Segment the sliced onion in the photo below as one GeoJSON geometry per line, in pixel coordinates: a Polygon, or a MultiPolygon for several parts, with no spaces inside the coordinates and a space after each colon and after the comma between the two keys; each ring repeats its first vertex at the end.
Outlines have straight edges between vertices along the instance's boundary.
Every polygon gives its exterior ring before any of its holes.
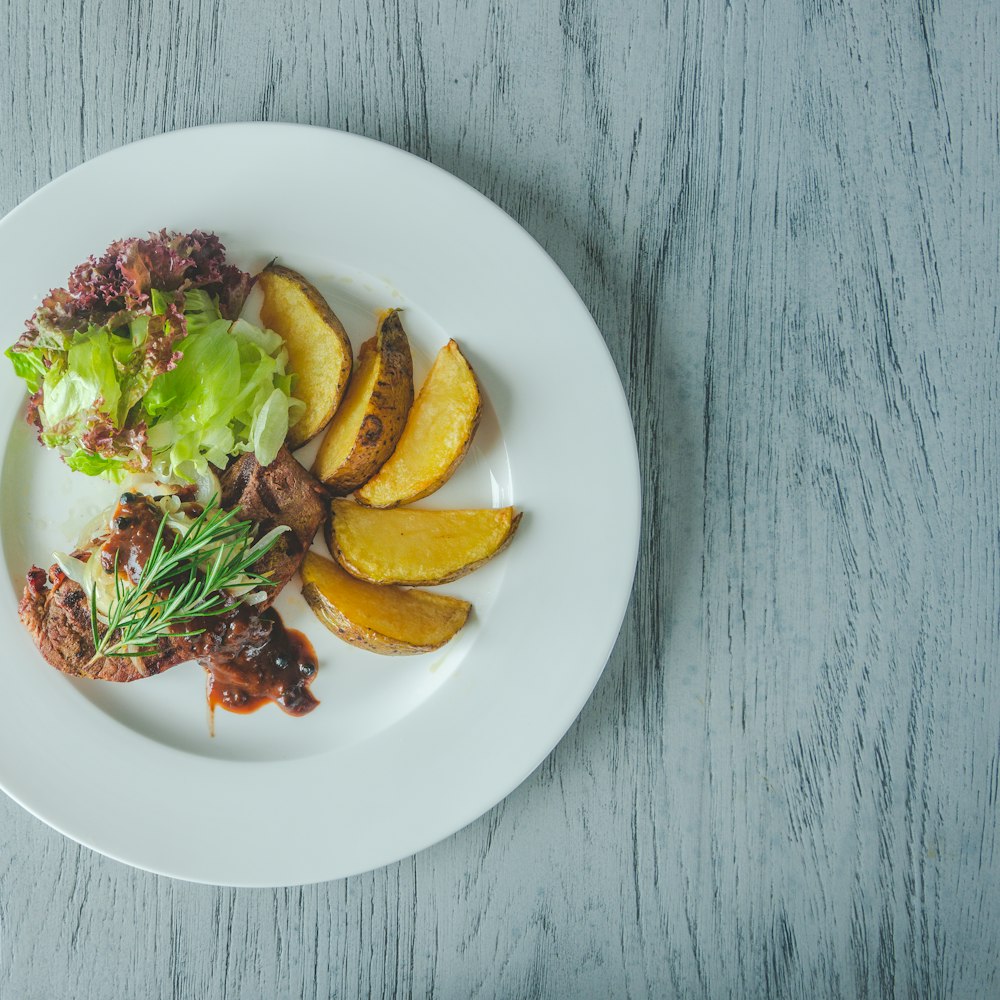
{"type": "MultiPolygon", "coordinates": [[[[96,594],[97,613],[106,619],[108,611],[115,598],[115,591],[113,574],[105,573],[96,549],[89,559],[85,561],[60,551],[52,553],[53,559],[67,577],[83,589],[89,601],[96,594]]],[[[124,579],[123,584],[131,587],[131,581],[124,579]]]]}
{"type": "Polygon", "coordinates": [[[181,507],[181,498],[175,494],[169,494],[152,501],[157,504],[166,515],[175,513],[179,511],[181,507]]]}
{"type": "Polygon", "coordinates": [[[73,556],[60,551],[52,552],[52,557],[66,577],[87,590],[89,586],[88,575],[88,563],[73,556]]]}
{"type": "Polygon", "coordinates": [[[221,497],[221,483],[214,471],[210,467],[195,474],[193,481],[181,481],[160,477],[154,472],[135,473],[128,478],[126,488],[150,496],[173,495],[194,485],[195,491],[195,500],[204,506],[215,497],[221,497]]]}
{"type": "Polygon", "coordinates": [[[113,508],[109,508],[91,518],[81,529],[77,543],[77,549],[86,550],[92,548],[95,539],[108,535],[110,521],[113,516],[113,508]]]}
{"type": "Polygon", "coordinates": [[[198,503],[206,505],[214,498],[218,498],[221,503],[222,484],[217,476],[209,466],[204,472],[199,472],[195,478],[195,498],[198,503]]]}
{"type": "MultiPolygon", "coordinates": [[[[98,613],[106,620],[110,609],[116,598],[114,574],[105,571],[97,551],[86,563],[86,582],[82,584],[89,597],[95,596],[98,613]]],[[[131,588],[133,584],[126,574],[120,579],[124,588],[131,588]]]]}
{"type": "Polygon", "coordinates": [[[159,495],[176,491],[177,486],[164,483],[152,472],[132,473],[125,481],[122,488],[122,492],[132,492],[147,495],[159,495]]]}

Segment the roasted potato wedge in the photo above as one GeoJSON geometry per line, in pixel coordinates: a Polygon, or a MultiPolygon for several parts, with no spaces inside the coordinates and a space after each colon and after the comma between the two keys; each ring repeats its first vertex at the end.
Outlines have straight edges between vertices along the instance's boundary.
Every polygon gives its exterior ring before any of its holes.
{"type": "Polygon", "coordinates": [[[329,425],[312,469],[313,474],[328,486],[334,495],[342,496],[352,492],[372,478],[392,453],[403,430],[413,399],[412,360],[408,341],[397,311],[391,310],[381,316],[375,337],[363,343],[345,396],[335,416],[329,425]]]}
{"type": "Polygon", "coordinates": [[[332,502],[331,517],[325,525],[328,545],[336,560],[353,575],[376,584],[433,585],[451,581],[473,571],[506,547],[512,539],[522,516],[512,508],[468,510],[425,510],[409,508],[382,510],[367,508],[348,500],[338,499],[332,502]]]}
{"type": "Polygon", "coordinates": [[[390,508],[428,496],[443,485],[458,467],[471,442],[481,416],[482,402],[475,374],[455,341],[451,340],[439,352],[414,402],[395,450],[376,475],[356,492],[358,502],[370,507],[390,508]]]}
{"type": "Polygon", "coordinates": [[[302,565],[303,596],[321,622],[331,631],[350,644],[378,653],[394,655],[424,653],[440,648],[464,626],[472,605],[460,599],[419,590],[375,585],[358,579],[330,560],[309,551],[302,565]]]}
{"type": "Polygon", "coordinates": [[[306,404],[305,411],[289,431],[288,446],[293,449],[300,447],[321,431],[329,422],[338,408],[350,376],[353,361],[351,345],[344,327],[317,289],[296,271],[271,263],[261,274],[258,280],[264,295],[261,316],[262,323],[284,339],[288,352],[289,368],[297,377],[293,390],[294,395],[306,404]]]}

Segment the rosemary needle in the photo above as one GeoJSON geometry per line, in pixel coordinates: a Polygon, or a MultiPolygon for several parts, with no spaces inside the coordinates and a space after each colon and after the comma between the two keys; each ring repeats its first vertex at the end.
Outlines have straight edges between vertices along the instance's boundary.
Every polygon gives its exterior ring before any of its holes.
{"type": "Polygon", "coordinates": [[[192,624],[195,620],[222,614],[233,606],[233,597],[225,592],[227,588],[246,585],[273,586],[267,577],[251,571],[250,567],[274,546],[285,527],[274,530],[258,540],[254,539],[255,522],[237,520],[236,511],[222,510],[214,497],[183,534],[177,534],[168,547],[164,535],[166,518],[161,520],[148,556],[133,587],[125,584],[119,572],[116,552],[114,571],[115,595],[108,612],[108,625],[104,635],[100,635],[95,587],[90,594],[91,627],[95,651],[90,663],[102,656],[139,655],[156,647],[162,638],[192,637],[205,631],[204,625],[192,624]]]}

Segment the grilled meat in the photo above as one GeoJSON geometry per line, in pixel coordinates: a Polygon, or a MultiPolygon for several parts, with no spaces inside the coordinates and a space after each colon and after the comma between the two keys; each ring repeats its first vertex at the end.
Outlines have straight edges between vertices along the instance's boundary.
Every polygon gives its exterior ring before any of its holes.
{"type": "MultiPolygon", "coordinates": [[[[54,566],[47,573],[35,566],[31,570],[17,611],[46,661],[61,671],[76,676],[115,681],[129,681],[156,674],[188,659],[210,656],[214,633],[211,629],[201,637],[163,639],[157,651],[134,657],[116,656],[93,659],[94,649],[88,600],[85,591],[54,566]]],[[[269,575],[276,585],[268,590],[268,605],[296,572],[327,512],[321,486],[284,448],[270,465],[263,468],[250,453],[235,460],[222,476],[222,506],[231,509],[239,506],[240,518],[259,522],[261,534],[279,525],[291,527],[254,568],[269,575]]]]}

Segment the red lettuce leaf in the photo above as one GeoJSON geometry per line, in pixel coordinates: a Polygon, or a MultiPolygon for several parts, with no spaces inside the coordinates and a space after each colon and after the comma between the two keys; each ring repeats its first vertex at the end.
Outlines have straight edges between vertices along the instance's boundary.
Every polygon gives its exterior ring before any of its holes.
{"type": "Polygon", "coordinates": [[[151,317],[148,325],[143,364],[143,369],[148,374],[150,381],[158,375],[175,368],[182,355],[174,349],[174,344],[186,334],[186,321],[176,302],[172,300],[165,314],[151,317]]]}
{"type": "Polygon", "coordinates": [[[127,463],[127,467],[135,471],[143,470],[149,467],[150,463],[146,424],[142,422],[119,429],[115,427],[111,420],[100,414],[96,414],[90,417],[86,430],[79,437],[79,445],[88,452],[110,459],[117,459],[124,453],[133,452],[133,462],[127,463]]]}
{"type": "Polygon", "coordinates": [[[28,404],[26,409],[25,418],[28,424],[36,429],[36,434],[40,442],[43,429],[39,412],[39,408],[42,404],[43,400],[43,393],[40,388],[39,390],[29,395],[28,404]]]}
{"type": "Polygon", "coordinates": [[[26,323],[26,329],[12,349],[16,352],[28,351],[37,345],[61,348],[67,335],[92,325],[118,328],[140,315],[152,315],[151,289],[174,293],[175,304],[167,327],[171,333],[170,344],[157,349],[157,364],[167,359],[169,346],[187,332],[182,310],[184,289],[201,288],[218,299],[221,314],[228,319],[237,319],[254,281],[250,275],[225,261],[225,248],[217,235],[196,230],[186,234],[168,232],[164,229],[145,238],[131,238],[113,242],[99,258],[91,256],[71,272],[66,288],[54,288],[26,323]]]}

